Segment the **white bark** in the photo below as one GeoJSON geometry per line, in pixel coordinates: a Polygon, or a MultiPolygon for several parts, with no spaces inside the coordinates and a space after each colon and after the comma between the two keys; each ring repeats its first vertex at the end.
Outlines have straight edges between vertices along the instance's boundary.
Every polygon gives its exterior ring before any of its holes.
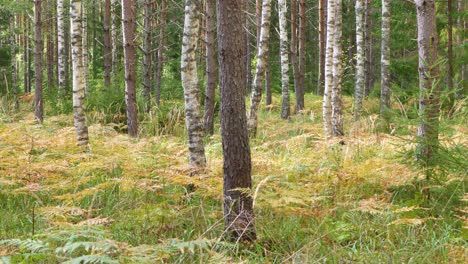
{"type": "Polygon", "coordinates": [[[335,7],[335,21],[334,38],[333,61],[333,83],[331,99],[332,107],[332,122],[333,136],[341,136],[345,133],[343,131],[342,108],[342,94],[341,90],[342,72],[342,45],[341,41],[342,37],[342,0],[336,0],[335,7]]]}
{"type": "Polygon", "coordinates": [[[65,24],[64,9],[64,0],[57,0],[57,21],[58,55],[58,86],[60,94],[64,94],[66,87],[66,71],[65,67],[66,61],[65,36],[65,28],[66,22],[65,24]]]}
{"type": "Polygon", "coordinates": [[[365,61],[364,38],[364,9],[363,0],[356,0],[355,10],[356,14],[356,36],[357,56],[355,92],[355,103],[354,116],[355,120],[359,119],[361,112],[365,86],[365,78],[364,74],[365,70],[365,61]]]}
{"type": "Polygon", "coordinates": [[[196,0],[185,0],[185,16],[181,58],[181,77],[184,90],[186,125],[188,137],[188,142],[190,165],[193,171],[206,166],[206,161],[203,142],[203,125],[200,112],[200,92],[198,84],[196,54],[198,40],[199,24],[199,12],[196,0]]]}
{"type": "Polygon", "coordinates": [[[86,122],[84,106],[85,90],[83,62],[82,37],[82,6],[80,0],[71,0],[70,9],[71,33],[72,62],[73,76],[73,102],[74,122],[78,139],[78,146],[88,146],[89,142],[88,137],[88,128],[86,122]]]}
{"type": "Polygon", "coordinates": [[[382,23],[381,51],[381,86],[380,109],[380,114],[384,115],[388,108],[390,108],[390,74],[389,70],[390,62],[390,0],[382,0],[382,23]]]}
{"type": "Polygon", "coordinates": [[[111,22],[112,53],[112,63],[111,70],[114,76],[116,72],[116,64],[118,63],[117,58],[118,60],[117,54],[118,56],[118,39],[120,35],[119,33],[118,35],[118,25],[120,24],[117,20],[117,8],[119,4],[119,0],[111,0],[111,8],[113,12],[111,12],[112,20],[111,18],[112,24],[111,22]]]}
{"type": "Polygon", "coordinates": [[[325,85],[323,103],[322,109],[323,111],[323,118],[324,122],[325,136],[328,137],[332,135],[331,112],[331,94],[333,86],[333,54],[334,38],[335,16],[335,0],[328,0],[327,11],[327,39],[326,44],[325,67],[325,85]]]}
{"type": "Polygon", "coordinates": [[[280,46],[281,68],[282,94],[282,102],[281,117],[285,119],[289,118],[290,112],[289,84],[289,61],[288,54],[289,56],[288,41],[287,18],[287,4],[286,0],[278,0],[278,13],[279,17],[280,37],[280,46]]]}

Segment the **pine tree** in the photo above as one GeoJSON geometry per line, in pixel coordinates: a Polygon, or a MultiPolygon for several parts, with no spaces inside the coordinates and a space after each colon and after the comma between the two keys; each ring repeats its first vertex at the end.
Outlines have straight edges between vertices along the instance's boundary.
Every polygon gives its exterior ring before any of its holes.
{"type": "Polygon", "coordinates": [[[35,87],[34,106],[34,110],[35,118],[38,123],[42,124],[44,116],[43,95],[42,96],[43,90],[42,84],[43,76],[43,69],[42,64],[43,51],[42,28],[42,18],[41,20],[42,12],[42,0],[34,0],[34,29],[35,27],[34,38],[35,45],[34,52],[35,78],[35,87]]]}

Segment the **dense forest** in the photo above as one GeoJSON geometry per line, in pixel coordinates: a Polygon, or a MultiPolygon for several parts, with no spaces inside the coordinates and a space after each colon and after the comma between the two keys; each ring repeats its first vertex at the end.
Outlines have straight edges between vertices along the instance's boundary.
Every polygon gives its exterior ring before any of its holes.
{"type": "Polygon", "coordinates": [[[468,256],[468,169],[467,80],[466,2],[462,0],[139,0],[0,0],[0,263],[416,263],[465,263],[468,256]]]}

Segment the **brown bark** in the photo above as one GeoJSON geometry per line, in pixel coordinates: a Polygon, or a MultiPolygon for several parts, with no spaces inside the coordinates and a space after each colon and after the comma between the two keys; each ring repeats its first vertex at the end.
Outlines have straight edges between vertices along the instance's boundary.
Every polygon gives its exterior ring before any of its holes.
{"type": "MultiPolygon", "coordinates": [[[[453,79],[453,71],[454,73],[453,66],[453,15],[452,0],[447,0],[447,15],[448,19],[447,32],[447,60],[448,58],[447,67],[447,88],[450,93],[455,92],[454,90],[453,79]]],[[[451,100],[452,102],[453,100],[453,95],[450,96],[451,100]]]]}
{"type": "Polygon", "coordinates": [[[213,118],[214,120],[215,97],[215,93],[217,74],[215,46],[215,16],[216,0],[207,0],[205,13],[206,19],[206,34],[205,38],[206,46],[206,90],[205,94],[204,117],[204,127],[205,135],[212,135],[214,131],[214,125],[213,118]]]}
{"type": "Polygon", "coordinates": [[[301,90],[299,76],[299,71],[297,57],[297,40],[298,36],[297,27],[297,0],[291,0],[291,40],[290,44],[291,54],[291,62],[293,71],[294,83],[295,93],[296,97],[295,106],[295,112],[297,113],[303,109],[303,101],[301,105],[301,90]]]}
{"type": "Polygon", "coordinates": [[[43,120],[43,94],[42,96],[43,89],[42,85],[43,75],[43,66],[42,59],[43,51],[42,28],[42,21],[41,17],[42,11],[42,0],[34,0],[34,24],[35,30],[34,37],[35,47],[34,51],[35,55],[34,61],[35,67],[35,87],[34,106],[34,110],[35,118],[38,123],[42,124],[43,120]]]}
{"type": "Polygon", "coordinates": [[[104,7],[104,18],[103,22],[104,38],[104,84],[105,88],[109,88],[111,84],[112,59],[112,45],[111,30],[110,32],[111,26],[111,0],[105,0],[104,7]]]}
{"type": "Polygon", "coordinates": [[[326,20],[325,18],[326,0],[320,0],[318,1],[319,7],[319,43],[319,72],[318,85],[316,90],[316,94],[319,95],[323,95],[325,79],[325,54],[326,32],[326,20]]]}
{"type": "Polygon", "coordinates": [[[23,33],[24,37],[23,42],[23,79],[24,93],[28,93],[31,92],[30,85],[30,67],[29,48],[30,50],[29,43],[29,35],[30,27],[29,25],[30,23],[28,19],[26,14],[24,14],[23,17],[23,33]]]}
{"type": "Polygon", "coordinates": [[[162,0],[161,5],[159,21],[159,45],[157,55],[157,60],[158,60],[156,69],[155,80],[155,84],[156,88],[155,91],[155,95],[156,105],[159,105],[160,101],[161,93],[161,88],[162,84],[161,82],[163,66],[164,61],[165,49],[165,31],[166,25],[167,5],[166,0],[162,0]]]}
{"type": "Polygon", "coordinates": [[[143,46],[143,94],[145,101],[146,106],[145,109],[146,112],[149,112],[151,108],[151,71],[152,61],[151,56],[152,58],[151,47],[151,13],[152,9],[150,0],[145,0],[143,4],[144,6],[144,11],[143,46]]]}
{"type": "Polygon", "coordinates": [[[218,55],[220,70],[221,118],[222,143],[223,147],[224,201],[225,229],[232,240],[256,240],[252,197],[245,189],[249,190],[252,186],[251,171],[251,159],[246,117],[245,112],[246,108],[244,99],[245,69],[243,62],[246,52],[244,43],[243,24],[243,17],[242,0],[218,0],[217,10],[218,18],[218,55]]]}
{"type": "Polygon", "coordinates": [[[54,86],[54,29],[53,22],[52,18],[55,17],[52,10],[53,10],[52,4],[53,2],[49,0],[45,6],[47,7],[46,13],[47,19],[45,19],[46,23],[45,27],[46,45],[46,58],[47,80],[47,84],[49,89],[54,86]]]}
{"type": "Polygon", "coordinates": [[[364,38],[365,60],[365,85],[364,96],[368,96],[372,90],[374,75],[373,55],[372,34],[372,26],[373,22],[371,18],[372,11],[371,0],[365,0],[364,31],[364,38]]]}
{"type": "Polygon", "coordinates": [[[304,104],[305,86],[305,54],[306,50],[305,46],[306,42],[306,5],[305,0],[300,0],[299,5],[299,19],[298,42],[299,40],[298,47],[298,74],[299,88],[300,94],[296,95],[296,99],[299,105],[298,110],[303,110],[305,106],[304,104]]]}

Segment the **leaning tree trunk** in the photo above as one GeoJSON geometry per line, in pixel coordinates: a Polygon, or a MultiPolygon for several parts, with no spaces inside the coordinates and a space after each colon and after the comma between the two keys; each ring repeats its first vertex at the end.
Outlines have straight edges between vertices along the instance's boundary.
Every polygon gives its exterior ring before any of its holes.
{"type": "Polygon", "coordinates": [[[143,41],[143,93],[146,106],[144,111],[149,112],[151,108],[151,66],[152,62],[151,59],[152,55],[151,50],[151,4],[150,0],[145,0],[143,6],[144,4],[144,18],[143,41]]]}
{"type": "Polygon", "coordinates": [[[332,114],[331,112],[332,122],[332,131],[333,136],[344,136],[343,126],[342,105],[342,94],[341,90],[342,74],[342,11],[342,0],[335,0],[335,20],[334,37],[333,60],[333,82],[331,98],[332,114]]]}
{"type": "Polygon", "coordinates": [[[89,93],[90,85],[89,80],[90,82],[89,73],[89,60],[88,41],[88,37],[87,20],[88,22],[87,15],[87,7],[86,2],[85,0],[82,4],[82,9],[83,7],[82,14],[82,38],[83,60],[83,70],[85,86],[85,93],[89,93]]]}
{"type": "Polygon", "coordinates": [[[305,54],[306,50],[305,46],[306,40],[306,5],[305,0],[300,0],[299,5],[299,16],[298,45],[298,68],[299,90],[300,94],[296,94],[298,105],[297,110],[303,110],[305,106],[304,102],[305,88],[305,65],[306,61],[305,54]]]}
{"type": "Polygon", "coordinates": [[[290,109],[289,86],[289,60],[288,55],[289,55],[287,23],[287,16],[286,18],[287,10],[287,0],[278,0],[278,13],[279,17],[280,37],[280,47],[281,69],[282,97],[282,101],[281,116],[284,119],[288,119],[290,115],[290,109]]]}
{"type": "Polygon", "coordinates": [[[223,151],[224,197],[224,209],[225,229],[232,240],[236,241],[245,240],[252,241],[256,239],[254,224],[253,202],[252,197],[247,191],[252,188],[251,170],[251,158],[245,110],[244,91],[243,86],[245,82],[245,69],[243,61],[246,54],[242,24],[243,12],[243,0],[218,0],[217,10],[218,18],[218,55],[220,71],[221,117],[221,127],[223,151]]]}
{"type": "Polygon", "coordinates": [[[326,46],[325,69],[325,88],[324,93],[322,111],[323,109],[323,118],[324,122],[325,136],[328,137],[332,135],[331,107],[331,97],[333,86],[333,49],[334,43],[335,11],[335,0],[328,0],[327,9],[327,39],[326,46]]]}
{"type": "Polygon", "coordinates": [[[73,94],[73,104],[74,122],[77,135],[78,146],[88,146],[89,142],[88,135],[88,128],[86,124],[85,112],[84,108],[85,88],[84,78],[82,40],[82,9],[81,0],[71,0],[70,7],[71,37],[72,58],[73,94]]]}
{"type": "Polygon", "coordinates": [[[206,0],[206,35],[205,39],[206,45],[206,90],[205,94],[204,117],[204,127],[205,135],[212,135],[214,132],[214,125],[213,118],[214,120],[215,102],[215,93],[217,74],[215,46],[215,16],[216,0],[206,0]]]}
{"type": "Polygon", "coordinates": [[[265,71],[266,63],[268,63],[269,42],[270,30],[271,2],[271,0],[263,0],[262,9],[262,21],[261,26],[260,41],[258,45],[257,58],[257,63],[252,92],[250,112],[248,122],[249,133],[253,136],[257,135],[256,134],[258,118],[258,111],[262,95],[262,91],[265,75],[265,71]]]}
{"type": "Polygon", "coordinates": [[[16,56],[16,51],[15,30],[15,17],[13,13],[12,12],[10,19],[10,45],[11,69],[11,73],[12,91],[15,108],[17,111],[19,107],[18,94],[18,86],[17,77],[16,56]]]}
{"type": "Polygon", "coordinates": [[[318,85],[316,90],[316,94],[318,95],[322,95],[324,91],[325,77],[325,59],[326,37],[326,22],[325,18],[326,0],[319,0],[319,35],[318,34],[319,42],[319,70],[318,85]]]}
{"type": "Polygon", "coordinates": [[[160,102],[162,86],[162,75],[165,51],[165,31],[166,25],[167,5],[166,0],[162,0],[161,5],[159,21],[159,45],[157,53],[157,58],[158,60],[156,69],[155,80],[155,97],[156,105],[159,106],[160,102]]]}
{"type": "Polygon", "coordinates": [[[183,38],[182,42],[181,63],[181,75],[182,85],[184,89],[186,124],[188,138],[189,158],[191,170],[191,174],[195,173],[206,166],[206,160],[203,142],[203,124],[200,115],[200,90],[198,84],[196,55],[199,27],[199,9],[197,0],[185,0],[185,16],[183,38]]]}
{"type": "Polygon", "coordinates": [[[134,42],[135,36],[135,19],[134,10],[135,8],[133,0],[122,0],[122,20],[123,38],[124,48],[125,70],[125,86],[127,114],[127,120],[128,134],[132,137],[136,137],[138,133],[138,112],[136,100],[136,82],[135,59],[135,46],[134,42]]]}
{"type": "Polygon", "coordinates": [[[438,145],[439,109],[439,105],[440,89],[437,80],[439,72],[437,58],[438,37],[436,26],[435,0],[416,0],[418,35],[419,67],[419,86],[420,90],[419,103],[420,125],[417,132],[418,142],[416,154],[418,159],[424,167],[432,164],[434,153],[436,153],[438,145]]]}
{"type": "Polygon", "coordinates": [[[35,0],[34,3],[35,8],[34,15],[34,22],[35,30],[34,37],[35,47],[34,51],[35,77],[35,87],[34,106],[34,110],[35,118],[38,123],[42,124],[43,120],[43,89],[42,85],[43,75],[43,65],[42,61],[43,53],[42,27],[42,23],[41,16],[42,10],[41,6],[42,2],[41,0],[35,0]]]}
{"type": "Polygon", "coordinates": [[[356,79],[354,95],[355,99],[354,114],[354,119],[356,120],[360,118],[362,107],[362,103],[364,94],[365,84],[365,75],[364,77],[365,69],[365,62],[364,39],[364,11],[363,0],[356,0],[355,10],[356,14],[356,40],[357,52],[356,65],[356,79]]]}
{"type": "Polygon", "coordinates": [[[390,109],[390,53],[390,0],[382,0],[382,22],[381,29],[382,33],[381,42],[381,86],[380,109],[380,115],[385,117],[387,110],[390,109]]]}
{"type": "Polygon", "coordinates": [[[111,30],[110,32],[111,26],[111,0],[105,0],[104,11],[104,19],[103,23],[104,37],[104,85],[106,89],[109,89],[111,84],[112,59],[112,45],[111,30]]]}

